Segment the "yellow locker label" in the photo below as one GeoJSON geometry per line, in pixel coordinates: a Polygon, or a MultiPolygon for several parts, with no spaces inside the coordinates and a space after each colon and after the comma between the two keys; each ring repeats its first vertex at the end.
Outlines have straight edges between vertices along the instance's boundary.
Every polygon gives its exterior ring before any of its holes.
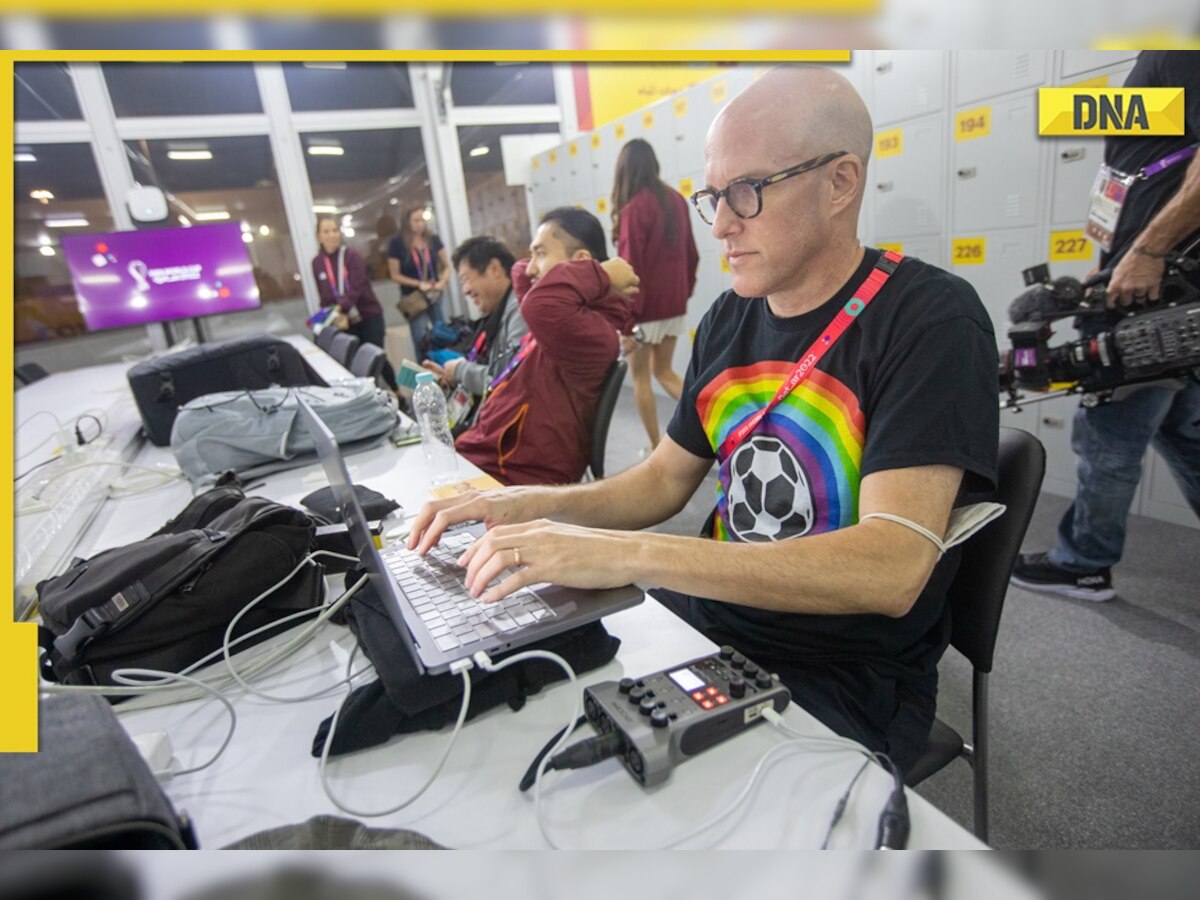
{"type": "Polygon", "coordinates": [[[602,213],[606,212],[607,206],[607,200],[604,196],[597,199],[597,208],[598,212],[602,213]]]}
{"type": "Polygon", "coordinates": [[[591,145],[593,149],[599,148],[601,144],[601,137],[599,133],[593,133],[591,136],[591,145]]]}
{"type": "Polygon", "coordinates": [[[625,139],[626,131],[624,123],[617,123],[614,128],[615,138],[619,141],[625,139]]]}
{"type": "Polygon", "coordinates": [[[576,203],[574,208],[582,210],[585,209],[584,204],[580,203],[576,203]]]}
{"type": "Polygon", "coordinates": [[[990,132],[990,106],[984,106],[957,113],[955,120],[954,140],[960,142],[988,136],[990,132]]]}
{"type": "Polygon", "coordinates": [[[540,160],[534,157],[531,161],[531,170],[537,171],[540,167],[540,160]]]}
{"type": "Polygon", "coordinates": [[[685,96],[680,96],[675,100],[673,105],[674,115],[677,119],[686,116],[687,112],[687,100],[685,96]]]}
{"type": "Polygon", "coordinates": [[[568,152],[571,157],[576,157],[578,154],[578,148],[576,142],[571,142],[568,146],[568,152]]]}
{"type": "Polygon", "coordinates": [[[884,251],[891,251],[903,254],[903,244],[899,242],[880,242],[875,246],[884,251]]]}
{"type": "Polygon", "coordinates": [[[642,125],[644,129],[651,129],[654,125],[654,116],[653,112],[645,112],[642,117],[642,125]]]}
{"type": "Polygon", "coordinates": [[[557,151],[553,149],[548,152],[548,159],[549,163],[554,164],[557,162],[557,151]]]}
{"type": "Polygon", "coordinates": [[[727,82],[723,79],[713,83],[710,88],[710,94],[711,100],[714,105],[718,105],[726,101],[728,89],[727,82]]]}
{"type": "Polygon", "coordinates": [[[685,198],[690,196],[694,192],[692,179],[688,178],[684,178],[679,181],[679,191],[685,198]]]}
{"type": "Polygon", "coordinates": [[[902,154],[902,128],[876,133],[876,158],[884,158],[902,154]]]}
{"type": "Polygon", "coordinates": [[[974,237],[970,238],[957,238],[952,240],[952,250],[951,259],[953,265],[981,265],[985,263],[986,241],[983,237],[974,237]]]}
{"type": "Polygon", "coordinates": [[[694,344],[695,340],[696,332],[695,328],[689,330],[690,338],[691,342],[694,344]]]}
{"type": "Polygon", "coordinates": [[[723,253],[720,258],[721,262],[721,269],[723,273],[730,273],[731,271],[728,261],[725,255],[723,253]]]}
{"type": "Polygon", "coordinates": [[[1082,230],[1051,231],[1049,238],[1048,256],[1050,261],[1090,261],[1093,257],[1093,246],[1082,230]]]}

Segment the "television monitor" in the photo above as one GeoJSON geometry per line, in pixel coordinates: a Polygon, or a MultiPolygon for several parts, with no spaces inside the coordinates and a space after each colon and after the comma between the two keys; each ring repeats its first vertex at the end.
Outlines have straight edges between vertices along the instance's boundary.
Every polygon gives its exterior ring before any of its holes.
{"type": "Polygon", "coordinates": [[[75,286],[79,308],[89,332],[255,309],[261,305],[259,291],[239,225],[229,222],[177,228],[63,236],[63,251],[75,286]]]}

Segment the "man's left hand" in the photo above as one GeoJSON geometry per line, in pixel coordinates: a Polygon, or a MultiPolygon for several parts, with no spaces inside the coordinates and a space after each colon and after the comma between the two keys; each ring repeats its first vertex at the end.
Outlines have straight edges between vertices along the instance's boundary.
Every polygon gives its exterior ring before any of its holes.
{"type": "Polygon", "coordinates": [[[492,603],[524,587],[545,582],[577,588],[604,588],[624,586],[636,580],[628,566],[636,552],[631,545],[637,534],[588,528],[541,519],[525,523],[493,527],[467,550],[458,561],[467,570],[464,582],[470,593],[485,603],[492,603]],[[495,587],[487,588],[488,583],[510,570],[495,587]]]}
{"type": "Polygon", "coordinates": [[[1123,257],[1114,271],[1109,283],[1106,296],[1106,306],[1113,308],[1118,305],[1127,306],[1159,300],[1160,288],[1165,263],[1163,259],[1139,253],[1132,248],[1123,257]]]}

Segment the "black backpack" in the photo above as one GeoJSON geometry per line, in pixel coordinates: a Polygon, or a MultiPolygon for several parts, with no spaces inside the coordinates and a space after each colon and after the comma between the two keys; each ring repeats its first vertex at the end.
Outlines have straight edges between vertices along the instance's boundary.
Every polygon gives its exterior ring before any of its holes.
{"type": "MultiPolygon", "coordinates": [[[[219,487],[196,496],[182,512],[146,539],[72,562],[66,572],[38,583],[37,590],[43,624],[39,629],[44,677],[66,684],[113,684],[112,671],[126,666],[177,672],[220,648],[227,625],[246,604],[287,575],[314,547],[315,520],[300,510],[259,497],[245,497],[237,487],[219,487]]],[[[240,619],[234,638],[299,610],[320,605],[324,591],[323,568],[309,564],[240,619]]],[[[238,650],[275,632],[270,630],[238,646],[238,650]]]]}

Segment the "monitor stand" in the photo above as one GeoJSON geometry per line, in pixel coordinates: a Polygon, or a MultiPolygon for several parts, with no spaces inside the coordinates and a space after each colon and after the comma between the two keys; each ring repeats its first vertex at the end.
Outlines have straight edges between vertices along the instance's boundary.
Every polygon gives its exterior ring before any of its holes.
{"type": "Polygon", "coordinates": [[[203,344],[208,342],[208,337],[202,323],[202,319],[195,317],[191,319],[194,330],[195,337],[198,344],[203,344]]]}

